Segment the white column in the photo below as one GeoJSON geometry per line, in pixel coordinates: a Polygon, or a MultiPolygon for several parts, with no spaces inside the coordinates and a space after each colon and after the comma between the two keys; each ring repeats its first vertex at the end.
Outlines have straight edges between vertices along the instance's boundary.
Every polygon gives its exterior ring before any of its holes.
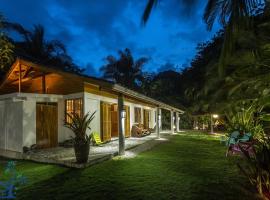
{"type": "Polygon", "coordinates": [[[156,114],[156,128],[157,138],[160,138],[160,128],[161,122],[160,124],[161,117],[160,112],[160,108],[157,107],[156,114]]]}
{"type": "Polygon", "coordinates": [[[19,64],[19,80],[18,85],[19,89],[19,93],[21,93],[21,81],[22,83],[21,79],[22,81],[21,70],[21,64],[19,64]]]}
{"type": "Polygon", "coordinates": [[[176,112],[176,131],[178,132],[181,130],[179,128],[180,116],[178,112],[176,112]]]}
{"type": "Polygon", "coordinates": [[[174,113],[175,112],[171,111],[171,131],[173,135],[174,133],[174,113]]]}
{"type": "Polygon", "coordinates": [[[211,123],[211,134],[213,134],[214,133],[213,128],[213,118],[212,113],[210,117],[211,123]]]}
{"type": "Polygon", "coordinates": [[[159,127],[161,133],[162,131],[162,110],[163,109],[159,108],[159,127]]]}
{"type": "Polygon", "coordinates": [[[126,113],[124,109],[124,102],[123,95],[120,94],[118,97],[118,122],[119,138],[119,155],[124,155],[125,153],[125,121],[126,113]]]}

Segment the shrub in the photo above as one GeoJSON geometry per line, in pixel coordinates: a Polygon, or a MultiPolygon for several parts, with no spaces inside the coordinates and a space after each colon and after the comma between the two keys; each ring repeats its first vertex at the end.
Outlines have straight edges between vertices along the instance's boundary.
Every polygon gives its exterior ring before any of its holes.
{"type": "Polygon", "coordinates": [[[187,113],[185,113],[181,115],[180,118],[180,124],[179,122],[180,129],[193,129],[193,125],[194,121],[193,117],[187,113]]]}
{"type": "Polygon", "coordinates": [[[251,184],[255,185],[258,191],[264,198],[269,199],[270,199],[270,139],[268,138],[267,138],[260,142],[254,147],[254,155],[250,155],[247,150],[241,149],[244,155],[246,161],[244,165],[238,163],[238,166],[245,176],[247,176],[251,184]]]}

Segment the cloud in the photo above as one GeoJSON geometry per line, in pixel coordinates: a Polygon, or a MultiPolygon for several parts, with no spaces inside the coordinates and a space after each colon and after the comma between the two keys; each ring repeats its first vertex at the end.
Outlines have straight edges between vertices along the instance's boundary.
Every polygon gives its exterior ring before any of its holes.
{"type": "Polygon", "coordinates": [[[152,13],[149,21],[145,27],[141,27],[141,16],[146,3],[145,1],[129,0],[93,0],[89,1],[79,0],[48,0],[44,1],[28,0],[13,0],[0,2],[0,11],[11,21],[18,22],[30,29],[35,24],[41,24],[45,26],[47,40],[57,39],[66,44],[69,53],[74,59],[76,63],[82,66],[89,66],[87,72],[92,72],[94,68],[97,74],[100,74],[99,69],[104,63],[103,58],[110,54],[116,55],[118,50],[128,48],[131,50],[135,58],[145,56],[151,58],[144,70],[155,71],[162,65],[167,62],[172,63],[185,64],[195,55],[197,43],[209,39],[215,31],[211,32],[206,31],[205,25],[202,21],[202,15],[205,2],[197,0],[183,1],[184,2],[196,2],[191,6],[182,3],[178,0],[161,1],[157,7],[152,13]]]}

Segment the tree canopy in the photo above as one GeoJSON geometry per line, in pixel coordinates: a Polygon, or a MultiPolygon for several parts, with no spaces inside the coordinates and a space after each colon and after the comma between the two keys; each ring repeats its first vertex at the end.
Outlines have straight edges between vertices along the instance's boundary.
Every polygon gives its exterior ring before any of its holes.
{"type": "Polygon", "coordinates": [[[144,57],[137,59],[139,60],[134,60],[130,50],[126,48],[125,50],[119,50],[118,55],[119,53],[119,57],[117,57],[110,55],[106,57],[106,61],[107,63],[103,66],[102,66],[101,70],[103,73],[103,77],[110,80],[134,90],[139,90],[143,80],[143,76],[142,69],[143,65],[148,62],[148,58],[144,57]]]}
{"type": "Polygon", "coordinates": [[[8,54],[10,57],[10,62],[4,62],[6,66],[1,68],[4,73],[10,66],[15,57],[22,57],[37,61],[46,65],[49,65],[53,67],[59,68],[62,70],[75,73],[82,73],[84,70],[79,67],[74,63],[72,58],[68,54],[64,44],[57,40],[45,40],[45,28],[41,25],[34,25],[33,30],[28,30],[19,24],[6,21],[7,20],[2,20],[2,30],[12,31],[16,32],[22,36],[22,40],[17,41],[5,35],[0,43],[5,43],[4,47],[9,50],[4,51],[5,49],[2,50],[0,54],[8,54]]]}

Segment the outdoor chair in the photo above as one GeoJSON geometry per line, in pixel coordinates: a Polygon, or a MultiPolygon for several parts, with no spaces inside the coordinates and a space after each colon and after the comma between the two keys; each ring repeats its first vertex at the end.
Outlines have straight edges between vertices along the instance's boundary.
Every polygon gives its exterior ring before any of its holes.
{"type": "Polygon", "coordinates": [[[231,133],[229,139],[228,137],[227,146],[228,146],[236,144],[238,139],[237,138],[239,137],[240,133],[237,131],[235,131],[231,133]]]}
{"type": "Polygon", "coordinates": [[[244,136],[238,139],[238,142],[246,142],[250,141],[252,134],[250,133],[245,133],[244,136]]]}
{"type": "Polygon", "coordinates": [[[228,147],[226,154],[226,158],[230,152],[234,154],[235,153],[241,153],[243,149],[244,150],[250,153],[252,153],[253,149],[253,141],[252,143],[251,138],[252,134],[250,133],[245,133],[242,137],[238,137],[240,136],[240,133],[237,131],[236,131],[232,133],[227,143],[228,147]]]}
{"type": "Polygon", "coordinates": [[[93,144],[97,146],[101,146],[103,143],[101,140],[100,136],[98,132],[93,132],[92,134],[92,138],[93,144]]]}
{"type": "Polygon", "coordinates": [[[151,134],[151,133],[148,129],[144,129],[142,124],[134,124],[132,127],[131,131],[132,135],[132,137],[143,137],[151,134]]]}
{"type": "Polygon", "coordinates": [[[238,153],[240,154],[244,152],[242,151],[244,151],[250,155],[253,155],[254,153],[254,144],[257,142],[254,140],[246,142],[239,142],[231,147],[230,153],[231,151],[234,155],[234,153],[238,153]]]}

